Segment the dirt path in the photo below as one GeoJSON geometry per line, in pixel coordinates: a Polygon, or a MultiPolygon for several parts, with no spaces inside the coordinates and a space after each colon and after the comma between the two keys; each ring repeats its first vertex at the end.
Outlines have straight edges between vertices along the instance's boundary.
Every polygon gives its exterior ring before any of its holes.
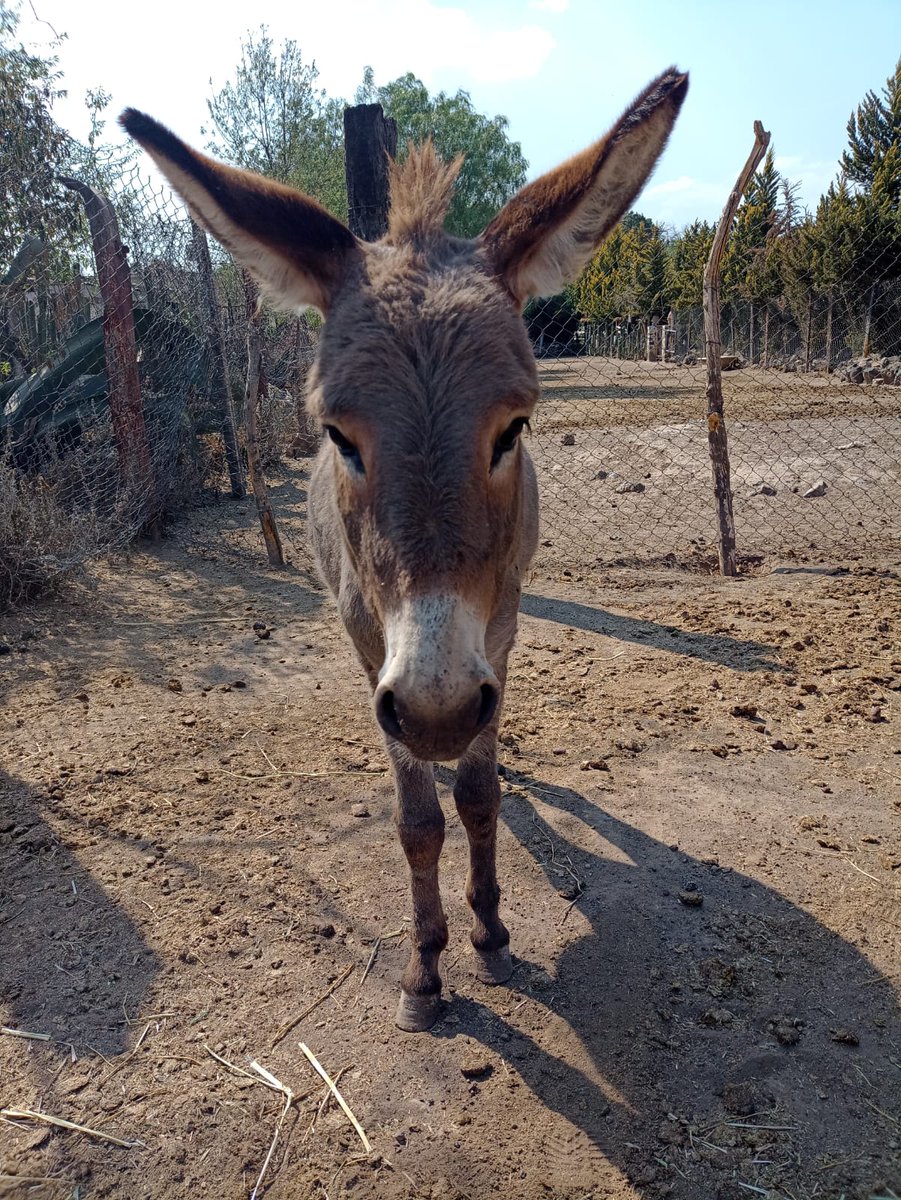
{"type": "Polygon", "coordinates": [[[662,571],[534,578],[525,604],[504,729],[505,794],[499,856],[505,908],[518,964],[510,987],[488,990],[468,973],[464,835],[450,809],[442,876],[452,940],[445,959],[446,1009],[432,1035],[403,1036],[391,1024],[409,911],[406,871],[390,822],[391,790],[362,679],[301,547],[302,481],[295,476],[276,490],[295,564],[284,576],[265,570],[243,504],[201,512],[161,549],[98,570],[90,587],[7,620],[0,636],[14,651],[0,660],[1,1023],[52,1037],[46,1042],[0,1034],[0,1106],[49,1112],[142,1145],[128,1149],[33,1122],[0,1123],[0,1197],[64,1198],[248,1197],[270,1145],[283,1097],[228,1070],[209,1050],[244,1068],[255,1057],[302,1098],[288,1115],[266,1179],[266,1197],[510,1198],[526,1200],[871,1197],[901,1192],[901,899],[901,581],[896,567],[858,561],[845,573],[797,562],[739,583],[662,571]],[[370,1156],[298,1049],[303,1040],[333,1075],[373,1144],[370,1156]],[[280,1026],[336,988],[273,1047],[280,1026]]]}

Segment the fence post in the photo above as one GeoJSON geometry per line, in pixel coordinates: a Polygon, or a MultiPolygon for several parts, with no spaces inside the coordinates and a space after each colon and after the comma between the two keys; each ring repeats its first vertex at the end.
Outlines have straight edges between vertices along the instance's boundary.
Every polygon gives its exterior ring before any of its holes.
{"type": "Polygon", "coordinates": [[[389,158],[395,158],[397,145],[397,127],[394,119],[385,119],[381,104],[366,104],[349,107],[344,110],[345,161],[348,201],[348,224],[353,234],[367,241],[375,241],[387,231],[389,200],[389,158]]]}
{"type": "Polygon", "coordinates": [[[244,404],[245,430],[249,477],[255,500],[269,563],[273,566],[285,566],[281,542],[264,478],[259,444],[257,410],[263,383],[263,350],[260,326],[259,296],[256,286],[248,273],[242,270],[247,324],[247,369],[244,404]]]}
{"type": "Polygon", "coordinates": [[[723,404],[722,385],[720,310],[719,290],[721,261],[739,204],[753,173],[762,159],[770,140],[760,121],[754,121],[755,145],[728,199],[719,222],[704,273],[703,296],[707,373],[706,391],[708,423],[708,438],[719,532],[719,557],[721,574],[734,577],[737,573],[735,528],[732,499],[729,454],[723,404]]]}
{"type": "Polygon", "coordinates": [[[201,282],[201,290],[207,313],[206,325],[209,332],[209,341],[212,353],[214,377],[218,375],[218,381],[222,411],[222,434],[232,496],[238,500],[246,496],[246,491],[234,419],[221,310],[217,299],[208,242],[205,231],[196,223],[192,221],[192,244],[201,282]]]}
{"type": "Polygon", "coordinates": [[[120,480],[126,491],[141,498],[145,514],[144,527],[152,537],[159,538],[159,501],[151,461],[138,369],[131,274],[120,235],[117,217],[111,201],[80,180],[59,176],[59,182],[80,196],[84,204],[90,230],[99,286],[103,303],[103,339],[109,390],[111,419],[117,447],[120,480]]]}

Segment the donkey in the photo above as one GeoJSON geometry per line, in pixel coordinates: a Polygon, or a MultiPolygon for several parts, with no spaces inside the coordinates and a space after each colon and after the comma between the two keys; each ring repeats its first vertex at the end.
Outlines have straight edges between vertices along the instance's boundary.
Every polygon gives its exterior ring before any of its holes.
{"type": "Polygon", "coordinates": [[[449,939],[437,881],[445,824],[434,781],[433,762],[458,759],[454,798],[471,850],[466,895],[475,917],[471,935],[477,977],[489,984],[503,984],[513,971],[508,932],[500,917],[495,857],[500,793],[495,750],[509,655],[514,640],[522,580],[538,541],[538,498],[535,471],[521,439],[539,396],[537,370],[520,311],[529,297],[554,295],[572,281],[638,194],[663,149],[687,91],[688,77],[672,68],[645,89],[603,139],[521,190],[474,241],[449,236],[442,227],[461,161],[442,165],[429,143],[392,169],[389,229],[378,243],[363,243],[312,199],[279,183],[216,162],[186,146],[158,122],[131,108],[120,117],[125,130],[142,145],[189,208],[279,305],[296,311],[312,305],[327,317],[308,387],[308,408],[325,432],[309,485],[309,523],[315,556],[368,678],[394,775],[396,827],[409,865],[413,906],[412,949],[402,980],[396,1025],[417,1033],[432,1026],[440,1006],[439,958],[449,939]]]}

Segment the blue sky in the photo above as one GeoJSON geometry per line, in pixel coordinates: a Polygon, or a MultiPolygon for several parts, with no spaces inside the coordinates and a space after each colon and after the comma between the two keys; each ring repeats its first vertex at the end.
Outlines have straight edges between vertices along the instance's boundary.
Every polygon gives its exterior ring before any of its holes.
{"type": "Polygon", "coordinates": [[[410,69],[433,90],[468,89],[479,110],[508,116],[511,136],[521,143],[533,177],[600,136],[633,95],[656,73],[673,63],[691,72],[691,89],[671,143],[637,206],[650,217],[677,228],[695,217],[716,218],[752,143],[755,117],[771,132],[779,169],[801,185],[801,201],[812,207],[835,173],[849,115],[868,89],[880,89],[901,54],[901,0],[778,0],[718,2],[714,0],[457,0],[340,0],[315,4],[266,0],[240,4],[232,0],[155,0],[152,5],[128,6],[120,0],[24,0],[20,35],[39,48],[53,36],[46,22],[68,37],[57,52],[70,96],[58,109],[59,118],[76,133],[84,134],[83,94],[100,84],[113,94],[111,113],[127,105],[142,107],[199,145],[211,80],[220,86],[234,71],[242,35],[265,21],[276,40],[291,36],[321,71],[320,83],[333,95],[351,96],[368,63],[382,83],[410,69]]]}

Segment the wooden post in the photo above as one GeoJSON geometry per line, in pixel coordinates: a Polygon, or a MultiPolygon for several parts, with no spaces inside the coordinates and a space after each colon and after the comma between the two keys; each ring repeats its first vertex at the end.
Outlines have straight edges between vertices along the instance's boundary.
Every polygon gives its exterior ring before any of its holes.
{"type": "Polygon", "coordinates": [[[200,226],[192,221],[192,245],[200,276],[201,290],[206,311],[206,325],[213,363],[214,384],[222,414],[222,436],[232,496],[237,499],[244,498],[246,490],[236,430],[229,378],[222,315],[216,293],[209,248],[205,232],[200,226]]]}
{"type": "Polygon", "coordinates": [[[125,492],[140,499],[145,518],[145,530],[158,539],[160,514],[158,495],[152,467],[140,387],[130,269],[120,235],[117,215],[109,200],[81,181],[59,176],[59,182],[80,196],[84,204],[90,230],[99,286],[103,303],[103,333],[106,369],[109,386],[111,420],[117,447],[120,480],[125,492]]]}
{"type": "Polygon", "coordinates": [[[704,272],[703,291],[707,376],[708,437],[719,532],[719,557],[721,573],[729,577],[737,574],[736,545],[727,436],[724,413],[721,376],[720,275],[722,258],[740,201],[754,172],[765,154],[771,136],[758,120],[754,124],[755,141],[753,149],[723,210],[704,272]]]}
{"type": "Polygon", "coordinates": [[[827,374],[831,373],[832,367],[833,333],[834,287],[830,287],[828,294],[826,329],[825,368],[827,374]]]}
{"type": "Polygon", "coordinates": [[[810,373],[812,362],[812,341],[813,309],[814,303],[812,293],[808,299],[805,333],[805,372],[810,373]]]}
{"type": "Polygon", "coordinates": [[[863,356],[869,356],[870,352],[870,335],[871,321],[875,295],[876,286],[875,281],[871,286],[870,290],[864,330],[863,345],[863,356]]]}
{"type": "Polygon", "coordinates": [[[767,302],[764,313],[764,327],[763,340],[762,361],[761,365],[765,368],[769,366],[768,359],[769,325],[770,317],[769,301],[767,302]]]}
{"type": "Polygon", "coordinates": [[[242,271],[247,323],[247,370],[244,403],[245,432],[250,483],[253,491],[269,563],[273,566],[285,566],[285,560],[263,473],[258,434],[257,411],[263,379],[259,300],[256,286],[247,272],[242,271]]]}
{"type": "Polygon", "coordinates": [[[348,223],[351,230],[357,237],[367,241],[375,241],[388,230],[389,182],[388,176],[389,158],[395,158],[397,145],[397,127],[394,119],[385,119],[381,104],[365,104],[346,108],[344,112],[345,160],[348,201],[348,223]]]}

